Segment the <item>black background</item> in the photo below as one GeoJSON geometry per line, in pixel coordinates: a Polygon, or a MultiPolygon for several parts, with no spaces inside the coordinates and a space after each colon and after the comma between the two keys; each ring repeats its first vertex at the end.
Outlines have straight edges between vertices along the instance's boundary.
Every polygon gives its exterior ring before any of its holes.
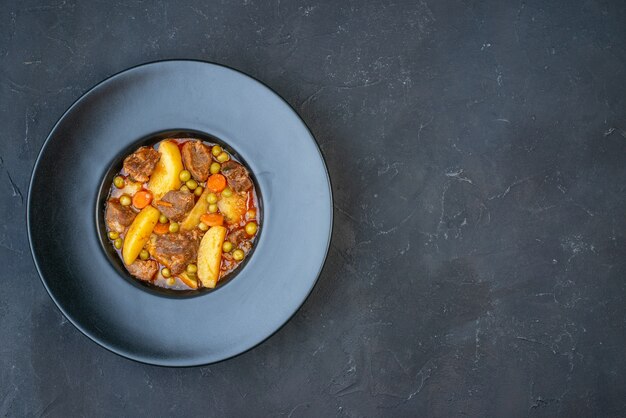
{"type": "MultiPolygon", "coordinates": [[[[246,0],[234,1],[3,1],[0,13],[1,214],[0,241],[0,416],[409,416],[624,416],[626,412],[625,196],[626,170],[626,3],[619,1],[341,1],[307,2],[246,0]],[[312,130],[328,163],[335,200],[335,227],[328,261],[312,295],[289,323],[261,346],[232,360],[205,367],[172,370],[135,363],[107,352],[80,334],[62,316],[41,285],[30,256],[25,220],[28,184],[33,163],[49,130],[68,106],[95,83],[130,66],[164,58],[194,58],[219,62],[243,71],[268,84],[294,106],[312,130]]],[[[58,178],[60,194],[81,178],[58,178]]]]}

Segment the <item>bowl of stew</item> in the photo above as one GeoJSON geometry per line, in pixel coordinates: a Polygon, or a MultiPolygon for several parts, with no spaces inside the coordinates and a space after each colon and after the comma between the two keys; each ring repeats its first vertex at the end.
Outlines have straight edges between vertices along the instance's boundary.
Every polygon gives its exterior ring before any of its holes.
{"type": "Polygon", "coordinates": [[[124,158],[121,170],[117,172],[107,191],[104,215],[107,238],[121,261],[125,270],[134,278],[147,285],[174,290],[192,290],[213,289],[228,279],[252,253],[262,214],[256,189],[250,172],[228,149],[210,140],[178,134],[157,140],[153,145],[143,145],[124,158]]]}
{"type": "Polygon", "coordinates": [[[27,223],[31,250],[41,281],[56,305],[72,324],[93,341],[112,352],[137,361],[166,366],[192,366],[216,362],[243,353],[268,338],[289,320],[305,301],[321,273],[329,247],[332,230],[332,195],[329,176],[320,149],[307,126],[286,101],[264,84],[243,73],[218,64],[189,60],[170,60],[141,65],[115,74],[87,91],[61,117],[47,137],[34,166],[28,194],[27,223]]]}

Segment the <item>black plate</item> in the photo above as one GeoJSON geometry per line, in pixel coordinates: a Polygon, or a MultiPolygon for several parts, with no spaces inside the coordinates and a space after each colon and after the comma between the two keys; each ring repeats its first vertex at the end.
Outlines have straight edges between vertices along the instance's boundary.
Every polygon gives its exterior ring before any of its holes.
{"type": "Polygon", "coordinates": [[[247,75],[219,65],[196,61],[164,61],[135,67],[113,76],[97,85],[73,104],[57,123],[45,142],[35,165],[28,196],[28,225],[31,250],[42,281],[51,297],[70,322],[91,339],[113,352],[141,362],[170,366],[202,365],[226,359],[254,347],[279,329],[300,307],[312,289],[322,268],[329,247],[332,225],[332,199],[328,173],[316,142],[304,123],[289,105],[270,89],[247,75]],[[214,291],[179,295],[151,290],[133,280],[110,259],[110,251],[102,245],[99,211],[104,210],[99,195],[103,181],[110,181],[111,167],[117,165],[126,154],[153,136],[169,132],[200,132],[223,141],[254,173],[263,210],[261,230],[253,253],[235,276],[214,291]]]}

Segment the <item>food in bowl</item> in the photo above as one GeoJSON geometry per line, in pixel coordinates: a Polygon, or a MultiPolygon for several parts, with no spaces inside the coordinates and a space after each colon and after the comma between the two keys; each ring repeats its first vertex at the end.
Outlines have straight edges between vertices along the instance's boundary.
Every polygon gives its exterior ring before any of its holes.
{"type": "Polygon", "coordinates": [[[125,158],[121,171],[114,177],[106,203],[105,220],[108,239],[128,271],[135,279],[161,287],[179,290],[213,288],[236,270],[251,252],[258,232],[260,215],[256,190],[248,169],[230,153],[219,145],[193,138],[167,138],[152,146],[143,146],[125,158]]]}

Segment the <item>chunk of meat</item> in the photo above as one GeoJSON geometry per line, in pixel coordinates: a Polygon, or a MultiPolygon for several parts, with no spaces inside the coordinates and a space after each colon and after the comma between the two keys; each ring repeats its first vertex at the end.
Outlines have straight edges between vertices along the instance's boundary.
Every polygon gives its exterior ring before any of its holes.
{"type": "Polygon", "coordinates": [[[211,153],[208,147],[199,141],[187,141],[182,148],[182,158],[184,166],[191,174],[194,179],[201,182],[206,181],[209,175],[210,169],[210,165],[212,161],[211,153]]]}
{"type": "Polygon", "coordinates": [[[144,146],[140,148],[124,160],[123,167],[125,171],[129,174],[132,179],[139,182],[147,182],[155,167],[160,158],[159,152],[152,148],[144,146]]]}
{"type": "Polygon", "coordinates": [[[132,223],[136,216],[136,214],[130,207],[121,205],[118,199],[112,199],[107,202],[105,217],[105,221],[110,230],[121,233],[132,223]]]}
{"type": "Polygon", "coordinates": [[[131,264],[126,266],[131,275],[141,280],[146,281],[151,281],[157,273],[158,269],[158,263],[153,260],[136,260],[131,264]]]}
{"type": "Polygon", "coordinates": [[[237,229],[232,232],[227,236],[227,240],[234,244],[233,245],[237,246],[247,239],[247,235],[244,229],[237,229]]]}
{"type": "Polygon", "coordinates": [[[147,248],[151,255],[162,264],[169,268],[173,275],[177,275],[184,271],[187,265],[197,259],[197,253],[202,234],[200,230],[194,230],[177,233],[172,233],[161,235],[155,235],[153,239],[148,243],[147,248]]]}
{"type": "Polygon", "coordinates": [[[226,178],[230,187],[237,192],[243,192],[249,190],[253,185],[248,172],[245,167],[238,163],[231,160],[226,162],[222,164],[221,169],[222,173],[226,178]]]}
{"type": "Polygon", "coordinates": [[[185,191],[170,191],[165,194],[161,200],[155,202],[155,206],[169,219],[178,222],[183,220],[185,216],[194,206],[194,196],[192,193],[185,191]]]}
{"type": "Polygon", "coordinates": [[[227,240],[234,244],[237,247],[241,249],[247,254],[252,248],[252,244],[249,240],[250,237],[247,234],[244,229],[237,229],[229,234],[227,237],[227,240]]]}

